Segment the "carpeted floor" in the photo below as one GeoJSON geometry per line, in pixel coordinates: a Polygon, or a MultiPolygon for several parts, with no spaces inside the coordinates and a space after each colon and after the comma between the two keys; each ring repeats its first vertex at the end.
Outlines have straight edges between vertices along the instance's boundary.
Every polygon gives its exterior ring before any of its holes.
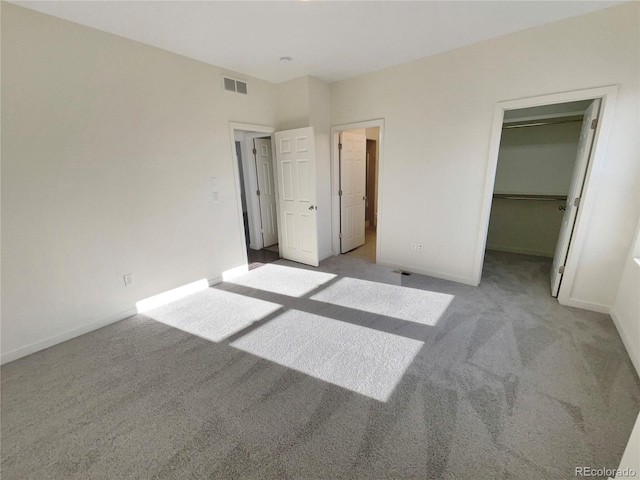
{"type": "Polygon", "coordinates": [[[404,276],[370,263],[367,256],[358,251],[325,260],[318,270],[281,260],[251,271],[243,277],[2,366],[2,479],[192,478],[249,479],[391,478],[450,479],[572,479],[575,466],[617,467],[640,407],[640,383],[609,316],[560,306],[548,293],[548,259],[488,251],[482,285],[476,288],[417,275],[404,276]]]}

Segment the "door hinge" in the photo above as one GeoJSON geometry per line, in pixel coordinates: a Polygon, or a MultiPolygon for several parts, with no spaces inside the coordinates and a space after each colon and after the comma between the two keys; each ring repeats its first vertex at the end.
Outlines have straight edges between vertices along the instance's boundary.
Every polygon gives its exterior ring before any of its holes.
{"type": "Polygon", "coordinates": [[[342,143],[339,143],[338,145],[338,149],[341,150],[342,150],[342,143]]]}
{"type": "Polygon", "coordinates": [[[264,229],[261,229],[260,232],[262,235],[264,233],[264,229]]]}
{"type": "Polygon", "coordinates": [[[596,129],[598,123],[598,119],[596,118],[597,119],[593,119],[591,123],[591,129],[596,129]]]}
{"type": "Polygon", "coordinates": [[[574,199],[574,206],[577,207],[581,204],[580,203],[581,198],[579,197],[578,197],[574,199]]]}
{"type": "Polygon", "coordinates": [[[564,274],[565,268],[564,266],[560,266],[558,272],[560,274],[564,274]]]}
{"type": "Polygon", "coordinates": [[[261,194],[260,190],[256,190],[258,191],[256,192],[259,197],[261,194]]]}
{"type": "Polygon", "coordinates": [[[343,235],[341,231],[339,234],[339,238],[342,239],[343,237],[343,235]]]}
{"type": "Polygon", "coordinates": [[[339,190],[338,193],[339,196],[342,196],[343,194],[342,190],[339,190]]]}
{"type": "Polygon", "coordinates": [[[254,148],[253,147],[252,152],[255,156],[257,153],[257,152],[256,148],[254,148]]]}

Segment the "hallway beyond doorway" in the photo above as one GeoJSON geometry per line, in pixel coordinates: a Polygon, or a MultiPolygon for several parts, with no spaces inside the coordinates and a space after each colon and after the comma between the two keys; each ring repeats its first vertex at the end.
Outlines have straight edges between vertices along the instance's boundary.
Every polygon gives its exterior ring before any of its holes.
{"type": "Polygon", "coordinates": [[[374,264],[376,263],[376,252],[377,234],[375,226],[369,226],[365,228],[365,244],[355,249],[350,251],[345,254],[346,255],[362,259],[374,264]]]}

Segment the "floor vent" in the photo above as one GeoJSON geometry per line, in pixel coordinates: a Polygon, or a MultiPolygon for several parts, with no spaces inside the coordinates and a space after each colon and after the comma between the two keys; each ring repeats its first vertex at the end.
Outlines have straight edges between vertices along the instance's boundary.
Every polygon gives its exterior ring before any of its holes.
{"type": "Polygon", "coordinates": [[[399,270],[393,270],[392,273],[400,274],[402,275],[409,276],[412,274],[409,272],[407,272],[399,270]]]}
{"type": "Polygon", "coordinates": [[[247,82],[229,77],[222,76],[223,84],[223,90],[240,94],[247,95],[248,91],[247,82]]]}

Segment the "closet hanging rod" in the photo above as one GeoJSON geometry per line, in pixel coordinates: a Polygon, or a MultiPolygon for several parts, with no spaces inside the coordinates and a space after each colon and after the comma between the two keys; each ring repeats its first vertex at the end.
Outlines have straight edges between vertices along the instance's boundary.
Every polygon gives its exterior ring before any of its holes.
{"type": "Polygon", "coordinates": [[[574,123],[583,122],[583,116],[572,116],[572,117],[538,120],[522,122],[515,122],[512,124],[504,123],[502,127],[503,129],[507,129],[528,127],[543,126],[548,125],[559,124],[574,123]]]}
{"type": "Polygon", "coordinates": [[[556,195],[544,195],[522,194],[497,194],[493,193],[493,198],[501,199],[514,200],[524,200],[547,201],[566,201],[568,196],[556,195]]]}

